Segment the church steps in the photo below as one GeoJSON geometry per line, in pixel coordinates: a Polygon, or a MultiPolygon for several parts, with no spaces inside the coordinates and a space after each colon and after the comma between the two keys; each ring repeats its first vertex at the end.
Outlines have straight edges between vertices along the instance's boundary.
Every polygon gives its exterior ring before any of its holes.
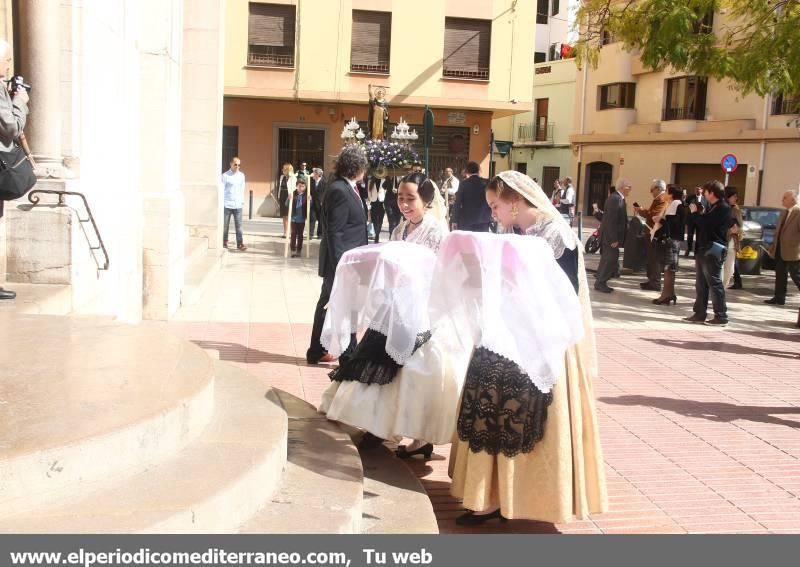
{"type": "Polygon", "coordinates": [[[363,471],[360,457],[350,438],[337,424],[329,421],[308,403],[285,392],[273,388],[269,394],[285,409],[289,417],[289,434],[287,466],[278,490],[268,504],[240,528],[240,533],[312,533],[317,534],[360,533],[363,501],[363,471]]]}
{"type": "Polygon", "coordinates": [[[214,400],[215,406],[214,417],[198,438],[174,455],[131,477],[110,478],[95,483],[91,493],[73,497],[0,518],[0,533],[230,533],[253,516],[270,498],[279,482],[286,459],[287,423],[285,410],[265,397],[267,388],[238,368],[215,362],[214,400]]]}
{"type": "Polygon", "coordinates": [[[0,433],[0,506],[8,516],[48,502],[65,494],[81,493],[101,479],[134,473],[174,453],[199,435],[211,418],[214,406],[213,391],[214,377],[211,361],[202,350],[179,338],[152,329],[118,324],[101,318],[12,315],[0,314],[0,433]]]}

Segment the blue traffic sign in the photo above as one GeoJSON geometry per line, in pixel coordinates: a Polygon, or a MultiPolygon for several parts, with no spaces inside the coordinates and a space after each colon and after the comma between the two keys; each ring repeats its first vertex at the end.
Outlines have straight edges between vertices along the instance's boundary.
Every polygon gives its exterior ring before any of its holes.
{"type": "Polygon", "coordinates": [[[738,161],[736,157],[732,154],[727,154],[722,158],[721,165],[723,170],[727,173],[732,173],[737,169],[738,165],[738,161]]]}

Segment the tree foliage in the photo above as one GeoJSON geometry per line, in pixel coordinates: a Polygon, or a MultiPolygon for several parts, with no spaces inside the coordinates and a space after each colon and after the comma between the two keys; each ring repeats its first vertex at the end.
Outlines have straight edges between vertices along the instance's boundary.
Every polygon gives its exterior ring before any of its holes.
{"type": "Polygon", "coordinates": [[[800,94],[800,0],[582,0],[578,13],[578,25],[581,36],[577,46],[579,64],[586,62],[596,66],[604,33],[624,43],[626,49],[637,50],[644,64],[656,70],[671,67],[676,70],[731,81],[735,88],[745,94],[753,92],[763,95],[773,92],[800,94]],[[714,13],[713,34],[702,22],[709,13],[714,13]]]}

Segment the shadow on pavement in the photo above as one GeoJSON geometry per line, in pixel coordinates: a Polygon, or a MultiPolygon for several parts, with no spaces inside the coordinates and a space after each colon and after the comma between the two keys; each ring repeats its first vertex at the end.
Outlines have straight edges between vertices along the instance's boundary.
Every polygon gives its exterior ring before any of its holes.
{"type": "Polygon", "coordinates": [[[728,343],[717,340],[701,341],[690,341],[670,339],[647,338],[643,338],[643,340],[663,346],[707,352],[711,350],[718,352],[725,352],[746,355],[767,356],[794,360],[795,359],[800,359],[800,353],[746,346],[740,343],[728,343]]]}
{"type": "Polygon", "coordinates": [[[772,414],[795,414],[800,416],[800,408],[792,407],[742,406],[728,403],[716,402],[703,402],[691,400],[637,395],[627,395],[616,397],[602,397],[597,400],[605,404],[625,406],[641,406],[661,409],[689,417],[701,418],[716,422],[726,423],[741,420],[800,428],[800,421],[787,420],[772,416],[772,414]]]}
{"type": "Polygon", "coordinates": [[[266,363],[285,364],[293,366],[312,366],[307,363],[305,358],[267,352],[254,349],[235,343],[201,340],[193,340],[192,342],[204,350],[215,350],[219,352],[219,359],[228,362],[266,363]]]}

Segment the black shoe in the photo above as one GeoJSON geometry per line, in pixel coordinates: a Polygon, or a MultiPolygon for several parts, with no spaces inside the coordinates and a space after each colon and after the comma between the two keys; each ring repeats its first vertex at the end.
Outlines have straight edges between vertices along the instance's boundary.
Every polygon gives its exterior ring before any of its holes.
{"type": "Polygon", "coordinates": [[[294,258],[295,258],[299,257],[299,253],[292,253],[291,257],[294,258]]]}
{"type": "Polygon", "coordinates": [[[408,451],[405,446],[402,446],[397,449],[395,453],[397,457],[403,459],[407,459],[412,457],[416,455],[422,455],[426,459],[430,459],[432,455],[433,451],[433,445],[430,443],[428,443],[412,451],[408,451]]]}
{"type": "Polygon", "coordinates": [[[716,326],[724,326],[728,324],[728,319],[721,319],[715,316],[712,320],[705,321],[705,325],[716,326]]]}
{"type": "Polygon", "coordinates": [[[16,298],[16,292],[7,290],[0,288],[0,300],[11,300],[16,298]]]}
{"type": "Polygon", "coordinates": [[[698,323],[704,323],[706,320],[706,316],[695,313],[692,316],[684,318],[683,320],[687,322],[698,323]]]}
{"type": "Polygon", "coordinates": [[[359,442],[357,446],[361,449],[368,449],[372,448],[377,447],[383,444],[384,439],[376,436],[368,432],[367,431],[359,442]]]}
{"type": "Polygon", "coordinates": [[[462,526],[474,526],[481,525],[490,520],[494,519],[498,519],[502,522],[508,522],[507,518],[503,517],[499,509],[489,514],[477,514],[472,511],[470,511],[456,518],[456,524],[462,526]]]}
{"type": "Polygon", "coordinates": [[[785,299],[780,299],[776,297],[772,298],[764,301],[764,303],[772,305],[785,305],[785,299]]]}
{"type": "Polygon", "coordinates": [[[668,305],[672,304],[676,306],[677,300],[676,294],[668,297],[662,298],[657,298],[652,300],[652,303],[658,305],[664,305],[664,304],[668,305]]]}
{"type": "Polygon", "coordinates": [[[743,289],[743,285],[740,283],[735,283],[728,287],[729,290],[734,290],[743,289]]]}
{"type": "Polygon", "coordinates": [[[611,293],[615,290],[614,289],[605,284],[595,283],[594,288],[597,291],[603,293],[611,293]]]}
{"type": "Polygon", "coordinates": [[[648,281],[646,282],[641,282],[639,287],[643,290],[657,291],[661,292],[661,286],[648,281]]]}

